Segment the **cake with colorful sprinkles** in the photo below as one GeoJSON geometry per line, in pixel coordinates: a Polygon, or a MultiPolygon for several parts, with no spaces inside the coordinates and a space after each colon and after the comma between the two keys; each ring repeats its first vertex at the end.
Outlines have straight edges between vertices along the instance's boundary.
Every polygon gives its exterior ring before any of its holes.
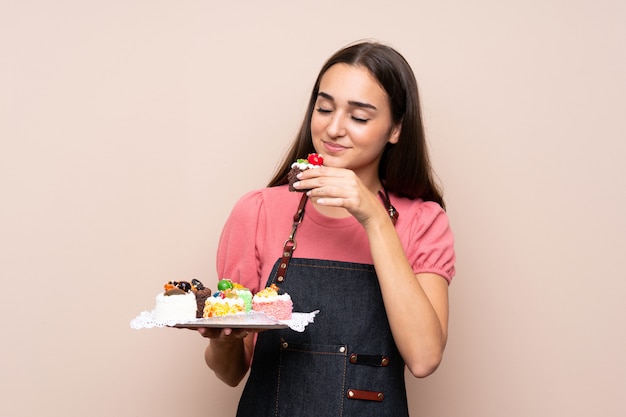
{"type": "Polygon", "coordinates": [[[221,291],[206,299],[203,316],[206,318],[222,316],[244,312],[244,301],[231,290],[224,290],[226,291],[221,291]]]}
{"type": "Polygon", "coordinates": [[[291,165],[291,169],[288,173],[289,189],[291,191],[295,191],[302,192],[307,190],[297,190],[292,186],[298,180],[297,175],[302,172],[308,169],[312,169],[321,167],[323,163],[323,159],[322,155],[315,153],[310,153],[306,159],[298,159],[291,165]]]}
{"type": "Polygon", "coordinates": [[[218,282],[218,291],[210,297],[206,298],[203,314],[204,318],[216,317],[245,312],[249,312],[251,308],[252,295],[249,289],[245,288],[240,284],[234,283],[229,279],[223,279],[218,282]]]}
{"type": "Polygon", "coordinates": [[[244,302],[244,311],[248,312],[252,310],[252,300],[253,296],[250,290],[242,285],[238,283],[233,283],[233,290],[244,302]]]}
{"type": "Polygon", "coordinates": [[[285,293],[280,293],[280,291],[276,284],[271,284],[270,286],[256,293],[252,300],[252,307],[253,311],[257,311],[265,313],[268,316],[278,320],[290,320],[292,317],[293,303],[289,294],[285,293]]]}

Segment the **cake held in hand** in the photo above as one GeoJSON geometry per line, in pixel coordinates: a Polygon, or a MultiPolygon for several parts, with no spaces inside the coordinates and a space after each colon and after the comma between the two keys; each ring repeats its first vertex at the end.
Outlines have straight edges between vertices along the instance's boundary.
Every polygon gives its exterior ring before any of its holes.
{"type": "Polygon", "coordinates": [[[299,159],[291,165],[291,169],[288,174],[289,188],[290,191],[296,191],[303,192],[309,190],[304,190],[294,189],[293,184],[298,180],[297,175],[302,172],[308,169],[318,168],[322,166],[323,162],[323,158],[322,155],[314,153],[310,153],[306,159],[299,159]]]}
{"type": "Polygon", "coordinates": [[[275,284],[271,284],[270,286],[256,293],[252,300],[252,307],[253,311],[263,312],[268,316],[278,320],[289,320],[292,318],[293,304],[290,295],[286,293],[279,294],[279,289],[275,284]]]}

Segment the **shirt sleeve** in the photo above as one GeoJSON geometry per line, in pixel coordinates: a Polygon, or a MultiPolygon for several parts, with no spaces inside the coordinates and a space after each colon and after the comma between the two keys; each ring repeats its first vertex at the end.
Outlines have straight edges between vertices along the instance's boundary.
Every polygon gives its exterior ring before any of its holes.
{"type": "Polygon", "coordinates": [[[418,209],[411,227],[411,245],[414,249],[408,255],[410,263],[415,273],[435,273],[445,278],[449,284],[455,274],[455,264],[456,258],[454,248],[454,237],[445,211],[437,204],[433,202],[424,202],[418,209]]]}
{"type": "Polygon", "coordinates": [[[254,293],[258,291],[260,286],[261,267],[258,241],[258,236],[263,236],[265,227],[263,199],[260,191],[253,191],[246,194],[236,203],[223,228],[218,245],[216,266],[219,280],[228,278],[247,287],[254,293]]]}

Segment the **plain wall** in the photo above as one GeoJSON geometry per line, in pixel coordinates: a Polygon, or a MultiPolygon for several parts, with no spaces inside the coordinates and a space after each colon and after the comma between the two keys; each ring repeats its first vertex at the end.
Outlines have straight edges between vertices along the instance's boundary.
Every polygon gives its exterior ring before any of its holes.
{"type": "Polygon", "coordinates": [[[57,416],[233,416],[241,388],[226,388],[203,364],[206,341],[193,332],[173,329],[130,329],[129,321],[152,306],[165,281],[197,278],[215,287],[215,253],[221,228],[233,204],[245,192],[265,185],[298,128],[312,83],[323,61],[336,50],[357,39],[374,38],[396,47],[411,63],[418,79],[434,167],[443,183],[458,254],[457,275],[450,287],[451,311],[449,344],[441,368],[429,378],[407,382],[413,417],[626,416],[622,390],[626,386],[624,280],[625,219],[626,4],[623,0],[433,1],[242,1],[4,1],[0,2],[0,308],[0,415],[4,417],[57,416]]]}

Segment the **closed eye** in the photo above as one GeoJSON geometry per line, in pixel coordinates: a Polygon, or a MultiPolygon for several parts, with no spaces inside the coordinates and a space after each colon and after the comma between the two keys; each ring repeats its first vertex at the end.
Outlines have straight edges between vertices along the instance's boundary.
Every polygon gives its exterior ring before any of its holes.
{"type": "Polygon", "coordinates": [[[351,116],[351,117],[355,122],[360,123],[366,123],[370,120],[369,119],[356,117],[357,116],[351,116]]]}
{"type": "Polygon", "coordinates": [[[328,114],[326,113],[330,113],[333,111],[329,109],[326,109],[319,107],[315,110],[319,113],[328,114]]]}

